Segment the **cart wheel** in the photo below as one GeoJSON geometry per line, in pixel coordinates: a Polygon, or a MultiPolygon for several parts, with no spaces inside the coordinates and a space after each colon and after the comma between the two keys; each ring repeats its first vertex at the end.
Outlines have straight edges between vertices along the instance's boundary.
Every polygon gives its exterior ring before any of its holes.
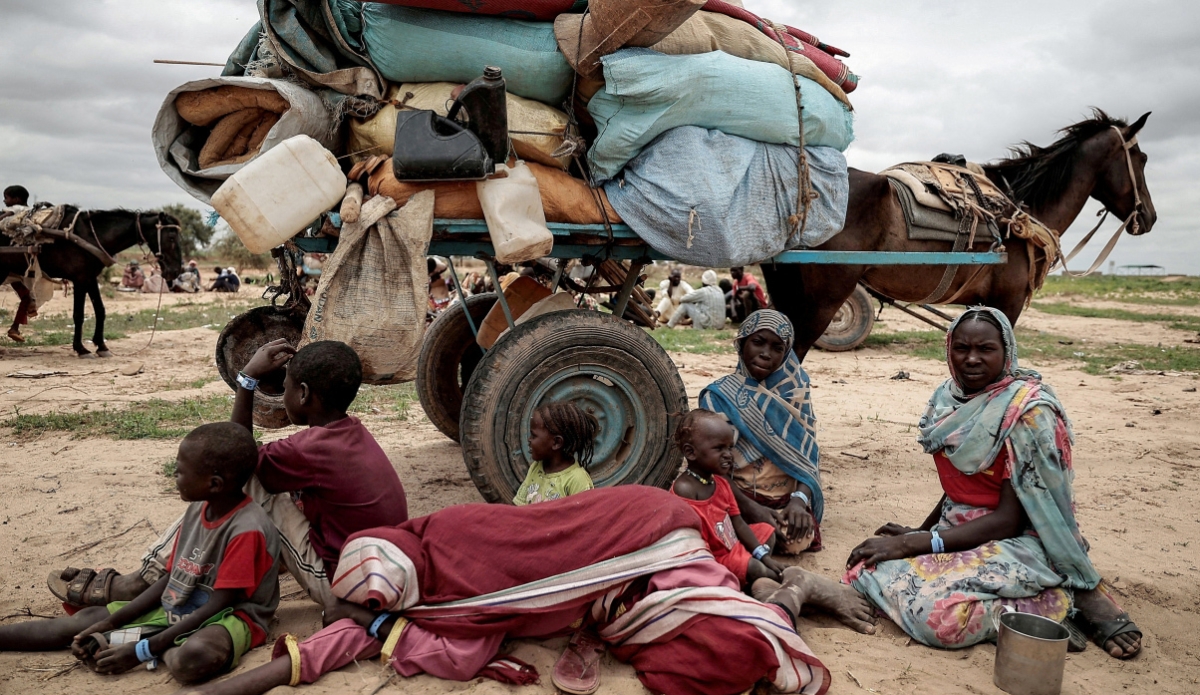
{"type": "MultiPolygon", "coordinates": [[[[459,441],[459,422],[463,399],[463,392],[484,353],[475,340],[461,302],[448,308],[430,324],[426,331],[419,357],[416,381],[417,392],[425,414],[438,430],[453,440],[459,441]]],[[[477,328],[497,299],[494,292],[467,297],[466,303],[477,328]]]]}
{"type": "MultiPolygon", "coordinates": [[[[274,306],[261,306],[253,309],[231,320],[222,331],[217,342],[215,362],[221,377],[236,392],[237,385],[234,379],[238,373],[263,344],[281,338],[288,340],[293,345],[297,345],[302,335],[305,318],[305,312],[274,306]]],[[[253,415],[253,423],[261,428],[276,429],[290,425],[283,403],[283,374],[281,370],[261,380],[255,392],[253,415]]]]}
{"type": "Polygon", "coordinates": [[[529,424],[534,410],[545,402],[571,401],[597,418],[600,428],[589,473],[597,487],[621,484],[642,484],[664,487],[674,479],[681,458],[671,439],[679,419],[687,409],[686,391],[674,363],[656,342],[641,329],[604,313],[572,310],[546,314],[521,325],[500,339],[480,362],[465,391],[461,425],[464,460],[476,486],[489,502],[510,502],[529,469],[529,424]]]}
{"type": "Polygon", "coordinates": [[[852,294],[843,304],[821,337],[815,342],[815,346],[823,351],[840,352],[853,350],[863,343],[871,333],[875,319],[875,309],[870,294],[859,284],[852,294]]]}

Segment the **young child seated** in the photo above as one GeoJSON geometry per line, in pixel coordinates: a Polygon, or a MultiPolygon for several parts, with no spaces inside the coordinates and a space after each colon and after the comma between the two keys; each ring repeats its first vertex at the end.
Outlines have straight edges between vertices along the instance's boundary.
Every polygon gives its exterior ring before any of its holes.
{"type": "MultiPolygon", "coordinates": [[[[402,523],[408,519],[405,491],[385,452],[360,421],[346,412],[355,399],[362,380],[362,364],[352,347],[337,341],[314,342],[297,351],[282,339],[263,345],[241,371],[231,420],[251,432],[254,392],[260,381],[282,382],[284,403],[290,422],[308,429],[259,447],[256,474],[247,485],[246,492],[261,505],[284,539],[283,559],[287,569],[314,601],[323,605],[330,599],[329,583],[346,538],[358,531],[402,523]]],[[[71,605],[104,605],[112,600],[134,598],[163,574],[174,530],[171,526],[146,553],[139,572],[121,576],[112,569],[73,569],[52,573],[49,582],[52,593],[71,605]]]]}
{"type": "Polygon", "coordinates": [[[690,503],[702,520],[702,535],[717,561],[732,571],[745,588],[761,577],[779,581],[783,567],[770,557],[775,543],[775,529],[767,523],[748,525],[742,518],[730,484],[726,478],[732,467],[735,430],[723,416],[708,410],[696,409],[685,415],[675,434],[675,441],[687,461],[687,468],[673,484],[672,492],[690,503]]]}
{"type": "Polygon", "coordinates": [[[514,505],[520,506],[557,499],[581,492],[593,489],[593,483],[585,468],[590,465],[595,439],[598,433],[598,423],[595,417],[569,402],[561,403],[549,403],[538,408],[533,415],[530,426],[529,449],[533,460],[525,479],[513,500],[514,505]]]}
{"type": "Polygon", "coordinates": [[[32,621],[0,627],[0,650],[25,651],[71,648],[74,655],[102,674],[116,674],[161,658],[176,680],[185,684],[206,681],[235,667],[244,653],[265,641],[269,622],[280,600],[277,571],[281,543],[278,533],[264,511],[242,491],[257,463],[256,443],[248,430],[233,423],[216,423],[199,426],[185,437],[178,450],[175,484],[183,501],[191,503],[178,527],[163,576],[133,600],[86,608],[68,617],[32,621]]]}

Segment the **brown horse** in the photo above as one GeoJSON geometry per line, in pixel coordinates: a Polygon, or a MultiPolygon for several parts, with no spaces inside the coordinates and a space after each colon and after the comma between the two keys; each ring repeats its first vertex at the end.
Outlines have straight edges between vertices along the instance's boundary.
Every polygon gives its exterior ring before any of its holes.
{"type": "MultiPolygon", "coordinates": [[[[1063,129],[1061,139],[1045,149],[1026,143],[1013,150],[1013,156],[983,167],[988,177],[1036,219],[1056,232],[1069,228],[1091,196],[1118,219],[1133,219],[1129,231],[1135,234],[1150,232],[1157,218],[1143,172],[1148,157],[1135,144],[1126,152],[1125,144],[1133,140],[1151,115],[1147,113],[1131,125],[1097,110],[1094,117],[1063,129]]],[[[860,281],[887,296],[904,301],[919,302],[938,289],[945,266],[856,266],[780,264],[762,267],[775,307],[791,318],[797,333],[795,350],[801,361],[860,281]]],[[[950,251],[949,242],[908,240],[903,212],[886,177],[851,169],[849,207],[845,228],[819,249],[847,251],[950,251]]],[[[982,304],[1001,309],[1015,325],[1031,294],[1031,248],[1023,239],[1011,238],[1005,241],[1009,262],[980,271],[974,266],[960,266],[945,296],[960,304],[982,304]]]]}

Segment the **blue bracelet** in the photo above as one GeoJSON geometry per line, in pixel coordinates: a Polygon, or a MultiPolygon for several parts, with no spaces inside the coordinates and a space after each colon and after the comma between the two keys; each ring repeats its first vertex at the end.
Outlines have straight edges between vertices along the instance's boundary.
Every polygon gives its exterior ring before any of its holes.
{"type": "Polygon", "coordinates": [[[378,632],[379,629],[387,619],[391,617],[391,613],[384,612],[377,617],[368,630],[369,635],[376,640],[380,639],[378,632]]]}
{"type": "Polygon", "coordinates": [[[763,544],[752,550],[752,556],[757,560],[761,560],[765,557],[770,554],[771,550],[769,545],[763,544]]]}
{"type": "Polygon", "coordinates": [[[143,663],[154,660],[155,656],[151,652],[148,639],[143,639],[136,643],[135,653],[140,662],[143,663]]]}
{"type": "Polygon", "coordinates": [[[945,545],[943,540],[940,536],[936,528],[930,531],[932,537],[931,540],[931,552],[935,554],[941,554],[945,552],[945,545]]]}

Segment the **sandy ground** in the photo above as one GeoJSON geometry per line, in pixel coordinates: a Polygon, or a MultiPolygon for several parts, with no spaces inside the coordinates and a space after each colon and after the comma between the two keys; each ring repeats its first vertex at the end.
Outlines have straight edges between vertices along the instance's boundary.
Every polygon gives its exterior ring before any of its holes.
{"type": "MultiPolygon", "coordinates": [[[[1042,370],[1070,410],[1079,440],[1076,451],[1078,512],[1097,566],[1114,583],[1126,606],[1145,632],[1143,655],[1131,662],[1113,661],[1094,647],[1067,659],[1064,693],[1159,692],[1200,693],[1200,590],[1194,580],[1200,569],[1200,432],[1194,424],[1200,401],[1191,377],[1091,377],[1067,364],[1039,364],[1035,357],[1023,361],[1042,370]]],[[[0,617],[25,612],[55,616],[61,609],[44,588],[48,571],[68,565],[134,569],[146,545],[183,510],[161,466],[175,455],[173,441],[79,440],[64,432],[20,442],[0,429],[0,549],[0,617]]],[[[802,567],[837,577],[851,548],[886,521],[918,524],[940,497],[933,463],[916,448],[913,427],[931,390],[945,377],[941,363],[871,350],[845,354],[814,353],[806,363],[815,383],[827,504],[824,552],[802,558],[802,567]],[[902,370],[909,379],[892,380],[902,370]]],[[[146,333],[111,342],[113,360],[79,361],[65,348],[21,348],[0,344],[0,413],[62,411],[157,397],[170,399],[229,392],[219,380],[194,390],[185,384],[214,375],[215,330],[194,329],[161,333],[145,352],[146,333]],[[64,371],[68,375],[35,380],[5,377],[18,370],[64,371]],[[122,377],[116,369],[142,363],[142,374],[122,377]]],[[[999,693],[992,683],[993,645],[951,652],[917,646],[886,620],[875,636],[861,636],[820,618],[802,620],[801,633],[833,673],[833,693],[999,693]]],[[[373,414],[364,418],[390,456],[408,491],[411,513],[419,516],[452,504],[481,501],[464,468],[459,447],[440,435],[414,408],[407,422],[373,414]]],[[[35,695],[116,688],[129,693],[170,693],[177,687],[165,672],[135,671],[114,682],[78,669],[56,676],[74,660],[62,652],[0,654],[0,693],[35,695]]],[[[1150,325],[1029,313],[1024,325],[1077,338],[1178,344],[1190,334],[1150,325]]],[[[309,634],[318,627],[318,609],[300,596],[289,577],[272,634],[309,634]]],[[[377,664],[361,664],[330,675],[305,691],[320,694],[372,692],[380,672],[377,664]]],[[[673,354],[691,395],[734,366],[734,357],[673,354]]],[[[443,693],[499,693],[517,690],[489,681],[454,683],[420,677],[390,684],[380,692],[443,693]]],[[[510,648],[540,669],[544,683],[521,691],[553,693],[548,676],[562,639],[543,643],[520,641],[510,648]]],[[[629,667],[605,660],[603,693],[626,695],[645,693],[629,667]]],[[[146,297],[126,297],[108,302],[111,312],[144,308],[146,297]]],[[[881,331],[917,327],[890,309],[881,331]]],[[[259,648],[245,657],[242,669],[266,662],[269,651],[259,648]]]]}

